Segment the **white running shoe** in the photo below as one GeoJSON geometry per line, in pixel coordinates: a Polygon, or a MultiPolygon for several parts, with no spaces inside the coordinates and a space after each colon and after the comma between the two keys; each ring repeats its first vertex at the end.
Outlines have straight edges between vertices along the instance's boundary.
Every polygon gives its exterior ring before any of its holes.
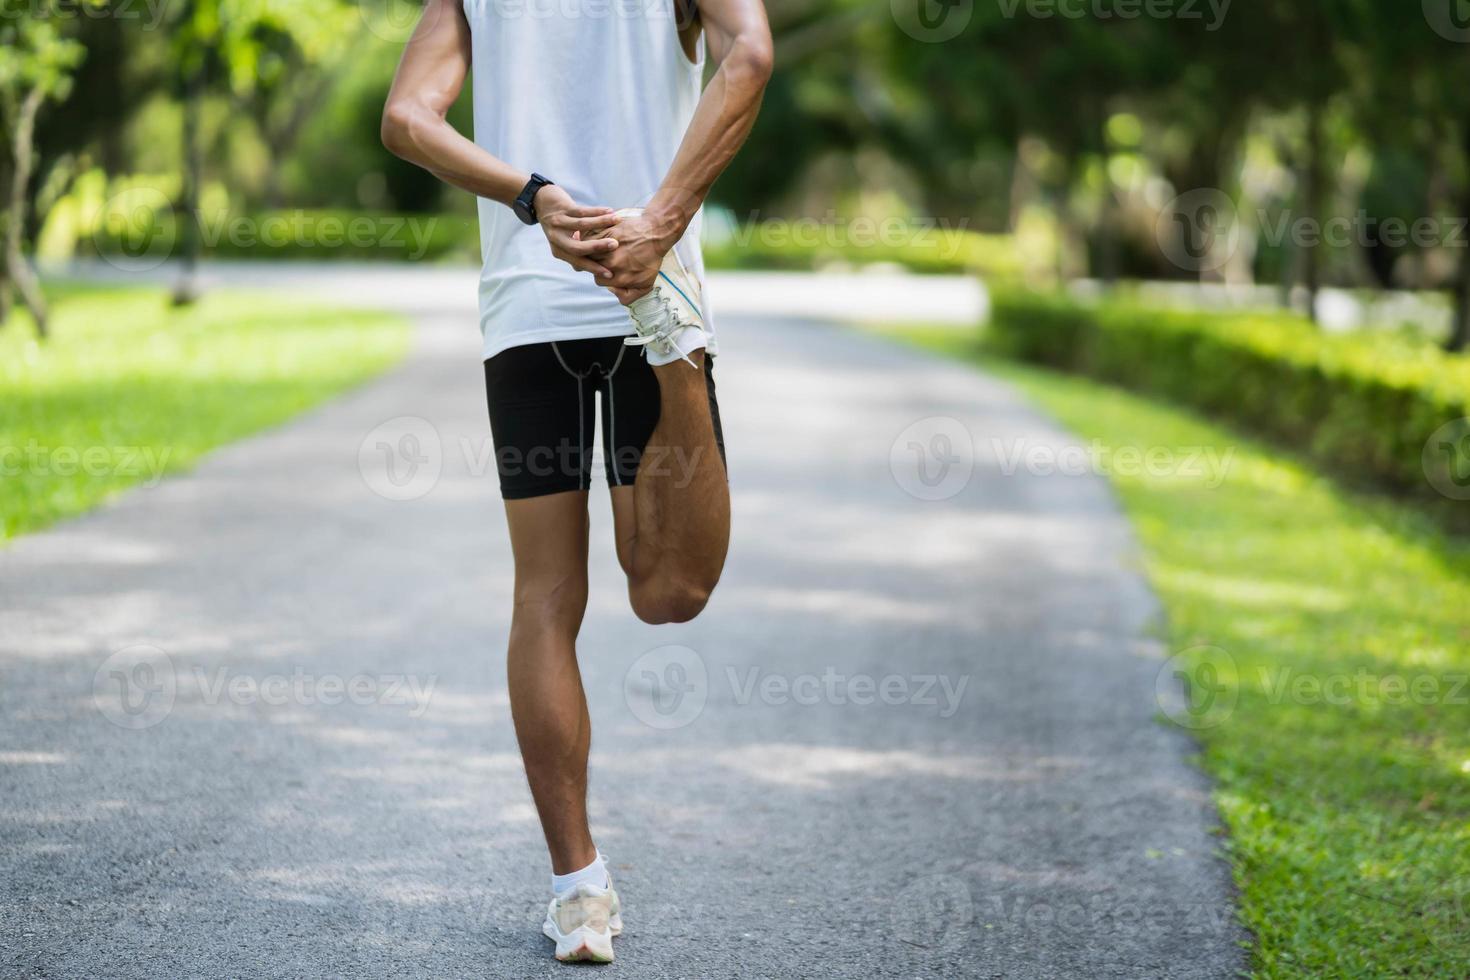
{"type": "Polygon", "coordinates": [[[542,932],[556,942],[555,959],[565,962],[584,961],[602,963],[613,962],[612,938],[622,932],[619,898],[609,882],[607,890],[586,884],[579,885],[563,896],[554,897],[550,902],[542,932]]]}
{"type": "MultiPolygon", "coordinates": [[[[650,365],[659,366],[680,359],[697,367],[688,355],[709,343],[702,312],[702,288],[698,278],[689,272],[672,249],[664,257],[654,286],[648,293],[628,306],[636,334],[625,339],[626,346],[641,346],[650,365]]],[[[621,218],[632,217],[642,213],[641,209],[621,209],[615,214],[621,218]]]]}

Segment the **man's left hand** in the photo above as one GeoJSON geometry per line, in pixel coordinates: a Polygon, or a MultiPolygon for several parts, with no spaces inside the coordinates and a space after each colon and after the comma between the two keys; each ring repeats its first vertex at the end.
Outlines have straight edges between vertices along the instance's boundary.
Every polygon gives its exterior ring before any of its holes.
{"type": "Polygon", "coordinates": [[[613,274],[609,277],[597,276],[597,283],[608,288],[625,306],[647,293],[653,286],[664,257],[679,239],[683,230],[676,221],[659,219],[647,212],[626,218],[603,233],[618,240],[618,248],[600,258],[601,263],[613,274]]]}

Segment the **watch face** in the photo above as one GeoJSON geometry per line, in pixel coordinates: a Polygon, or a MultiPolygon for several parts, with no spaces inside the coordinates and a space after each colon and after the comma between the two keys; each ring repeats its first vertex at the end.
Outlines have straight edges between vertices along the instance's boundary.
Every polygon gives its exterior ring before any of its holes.
{"type": "Polygon", "coordinates": [[[512,208],[517,217],[524,223],[529,225],[536,223],[536,219],[532,213],[529,205],[525,200],[518,198],[512,203],[512,208]]]}

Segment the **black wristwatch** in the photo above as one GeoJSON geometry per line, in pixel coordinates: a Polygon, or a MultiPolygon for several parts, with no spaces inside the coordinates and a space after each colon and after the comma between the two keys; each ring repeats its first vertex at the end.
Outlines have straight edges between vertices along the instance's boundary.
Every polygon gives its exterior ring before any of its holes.
{"type": "Polygon", "coordinates": [[[534,198],[542,187],[554,184],[548,178],[534,172],[530,179],[511,205],[513,211],[522,222],[528,225],[538,224],[538,218],[534,204],[534,198]]]}

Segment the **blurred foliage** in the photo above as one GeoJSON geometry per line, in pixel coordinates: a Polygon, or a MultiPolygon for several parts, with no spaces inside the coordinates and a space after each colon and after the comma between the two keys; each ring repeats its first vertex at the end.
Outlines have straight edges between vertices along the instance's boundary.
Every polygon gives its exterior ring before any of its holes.
{"type": "Polygon", "coordinates": [[[86,54],[80,43],[65,36],[54,22],[30,18],[28,7],[22,0],[3,0],[0,4],[0,97],[10,102],[19,101],[23,93],[39,88],[52,97],[63,99],[70,93],[73,71],[86,54]]]}
{"type": "MultiPolygon", "coordinates": [[[[1002,1],[994,4],[936,4],[928,0],[791,0],[770,7],[779,63],[750,143],[715,187],[711,203],[732,210],[743,225],[824,214],[834,220],[933,219],[985,234],[1016,233],[1040,211],[1055,240],[1047,260],[1054,275],[1455,289],[1470,301],[1470,251],[1453,232],[1440,242],[1385,243],[1372,232],[1383,220],[1453,222],[1470,214],[1470,95],[1463,84],[1470,34],[1453,16],[1458,0],[1288,0],[1267,4],[1002,1]],[[1198,273],[1169,260],[1157,227],[1177,194],[1217,189],[1235,209],[1241,242],[1227,264],[1198,273]],[[1351,218],[1359,232],[1345,243],[1307,244],[1268,231],[1336,216],[1351,218]]],[[[202,174],[171,193],[191,201],[205,184],[226,188],[230,211],[244,216],[287,208],[473,216],[473,201],[379,146],[378,121],[395,65],[419,9],[413,0],[300,4],[274,0],[182,0],[150,12],[125,0],[93,0],[108,16],[53,18],[58,29],[87,47],[74,96],[41,117],[36,193],[61,198],[74,178],[99,167],[113,179],[141,173],[186,172],[187,148],[199,148],[202,174]]],[[[787,250],[755,244],[753,255],[727,257],[728,263],[800,264],[787,250]]],[[[462,132],[472,129],[467,94],[450,114],[462,132]]],[[[52,0],[34,0],[33,9],[63,9],[52,0]]],[[[1456,323],[1470,324],[1469,301],[1456,323]]]]}
{"type": "MultiPolygon", "coordinates": [[[[451,214],[423,214],[338,208],[296,208],[239,214],[230,209],[228,192],[218,184],[206,188],[198,212],[190,222],[199,230],[203,254],[213,258],[271,260],[473,261],[480,256],[479,229],[474,218],[451,214]]],[[[181,234],[178,215],[170,203],[169,190],[178,183],[165,175],[126,178],[108,182],[99,170],[80,179],[74,192],[55,209],[38,245],[38,254],[47,258],[100,257],[124,269],[155,265],[174,253],[181,234]]]]}
{"type": "Polygon", "coordinates": [[[1449,520],[1464,523],[1465,511],[1434,488],[1470,472],[1470,362],[1406,336],[1380,333],[1324,334],[1300,317],[1281,313],[1208,313],[1159,310],[1127,302],[1087,303],[1058,295],[1003,290],[995,295],[988,337],[997,350],[1020,359],[1109,381],[1196,408],[1304,452],[1327,470],[1417,496],[1449,520]],[[1442,440],[1452,453],[1426,456],[1426,441],[1445,424],[1459,426],[1442,440]]]}
{"type": "Polygon", "coordinates": [[[85,54],[82,44],[68,37],[49,19],[31,17],[31,9],[19,0],[0,0],[0,117],[4,123],[8,153],[4,211],[3,265],[0,269],[0,326],[9,319],[14,293],[19,293],[42,337],[46,336],[48,317],[43,293],[23,253],[24,231],[34,208],[30,187],[36,161],[35,142],[36,123],[44,106],[52,100],[64,100],[73,88],[73,73],[85,54]]]}

